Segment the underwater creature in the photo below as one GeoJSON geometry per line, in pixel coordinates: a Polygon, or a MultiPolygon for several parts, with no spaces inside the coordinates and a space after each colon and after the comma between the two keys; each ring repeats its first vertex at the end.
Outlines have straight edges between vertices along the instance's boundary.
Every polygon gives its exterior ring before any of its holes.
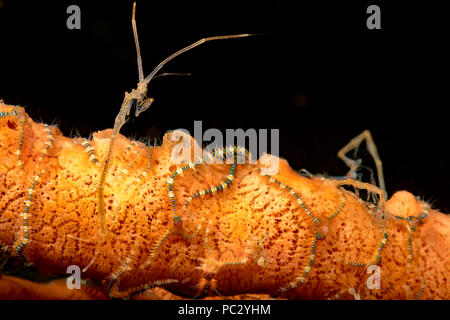
{"type": "MultiPolygon", "coordinates": [[[[77,266],[82,270],[83,289],[72,298],[135,298],[156,287],[162,287],[179,296],[197,298],[218,295],[228,296],[255,293],[290,299],[450,299],[448,273],[450,266],[450,218],[406,191],[397,192],[387,201],[378,154],[369,148],[376,162],[380,187],[357,180],[356,171],[360,163],[345,157],[346,148],[338,155],[350,166],[350,173],[344,180],[317,176],[303,177],[290,168],[286,160],[280,159],[278,172],[270,177],[263,173],[265,161],[240,164],[237,159],[247,159],[249,153],[240,146],[230,146],[205,153],[203,158],[195,159],[192,154],[199,148],[194,139],[179,132],[166,133],[161,146],[150,146],[124,137],[120,133],[132,106],[136,105],[136,117],[154,101],[146,96],[148,83],[166,63],[180,54],[207,41],[244,37],[249,34],[206,38],[178,51],[159,64],[148,77],[144,79],[134,18],[135,6],[132,21],[138,55],[139,81],[137,88],[126,94],[113,128],[94,133],[91,139],[66,138],[56,126],[35,123],[22,107],[0,103],[0,247],[5,260],[0,263],[0,270],[12,259],[14,263],[38,270],[41,274],[67,275],[68,267],[77,266]],[[180,137],[191,142],[190,161],[180,165],[171,157],[180,137]],[[345,184],[367,192],[373,197],[371,203],[343,188],[345,184]],[[226,156],[234,160],[229,164],[214,163],[226,156]]],[[[5,275],[0,280],[0,298],[11,296],[11,292],[23,292],[23,296],[43,296],[46,290],[54,294],[48,297],[69,297],[64,281],[37,284],[5,275]]],[[[356,147],[365,137],[371,145],[371,136],[364,133],[349,144],[349,148],[356,147]]]]}
{"type": "MultiPolygon", "coordinates": [[[[435,210],[406,191],[396,192],[384,205],[384,212],[376,205],[362,200],[352,192],[338,187],[336,180],[319,177],[303,177],[289,167],[287,161],[280,159],[279,173],[270,177],[261,175],[261,159],[255,164],[215,164],[193,159],[184,167],[172,162],[171,153],[178,140],[172,141],[174,132],[165,135],[161,146],[150,148],[143,143],[133,142],[118,133],[105,186],[105,227],[111,233],[110,240],[99,243],[94,239],[98,231],[97,183],[101,174],[101,167],[96,164],[86,145],[95,150],[95,159],[104,164],[112,133],[111,129],[94,133],[88,143],[80,144],[78,138],[71,139],[63,136],[57,127],[35,123],[21,107],[0,104],[0,135],[1,160],[0,171],[0,242],[6,254],[32,266],[44,274],[50,273],[64,275],[69,265],[88,266],[97,252],[96,259],[82,275],[109,296],[127,297],[156,283],[179,295],[192,298],[201,295],[234,295],[244,293],[265,293],[275,297],[328,299],[339,294],[341,299],[353,299],[352,291],[362,299],[448,299],[450,295],[448,282],[450,217],[435,210]],[[371,288],[368,283],[373,274],[366,271],[366,266],[378,266],[381,271],[379,288],[371,288]],[[174,208],[182,221],[174,224],[174,208]]],[[[245,156],[245,150],[231,147],[217,153],[206,153],[206,157],[213,158],[222,155],[245,156]]],[[[0,295],[4,296],[12,282],[0,281],[0,295]]]]}

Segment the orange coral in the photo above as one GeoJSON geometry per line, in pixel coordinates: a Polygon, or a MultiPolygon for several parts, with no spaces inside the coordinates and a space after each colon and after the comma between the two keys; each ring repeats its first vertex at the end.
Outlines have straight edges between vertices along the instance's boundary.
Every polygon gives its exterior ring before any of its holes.
{"type": "MultiPolygon", "coordinates": [[[[171,161],[171,152],[175,143],[167,133],[161,146],[150,149],[142,143],[133,143],[119,134],[115,145],[112,164],[104,190],[106,209],[105,225],[108,235],[99,241],[97,211],[97,184],[102,169],[94,163],[91,150],[95,150],[96,159],[102,164],[111,134],[111,129],[95,133],[88,149],[77,140],[64,137],[56,127],[50,127],[52,142],[41,162],[39,160],[50,138],[43,124],[36,124],[18,107],[0,105],[0,112],[6,113],[0,120],[0,144],[2,159],[0,166],[0,243],[7,245],[12,255],[20,254],[42,272],[64,274],[69,265],[88,266],[98,248],[98,255],[83,276],[110,288],[114,296],[125,296],[150,284],[161,284],[172,292],[184,296],[221,294],[262,293],[294,299],[305,298],[320,298],[404,299],[409,298],[450,299],[450,288],[447,276],[450,266],[450,217],[433,210],[407,192],[397,192],[386,204],[386,213],[373,213],[370,207],[352,193],[336,187],[332,180],[302,177],[290,168],[287,162],[281,159],[279,173],[270,180],[259,173],[260,164],[237,165],[234,181],[223,191],[195,198],[182,210],[184,203],[192,194],[223,182],[228,174],[230,164],[201,165],[177,178],[173,189],[183,223],[180,227],[173,226],[171,201],[168,196],[167,180],[179,166],[171,161]],[[381,271],[381,288],[369,289],[366,268],[350,265],[378,264],[381,271]],[[428,216],[423,219],[406,218],[419,216],[428,209],[428,216]],[[34,179],[43,169],[46,169],[32,189],[34,179]],[[28,212],[26,206],[30,188],[32,196],[28,212]],[[30,239],[21,247],[26,231],[30,239]],[[412,231],[410,221],[417,221],[412,231]]],[[[7,294],[1,285],[0,296],[7,294]]]]}

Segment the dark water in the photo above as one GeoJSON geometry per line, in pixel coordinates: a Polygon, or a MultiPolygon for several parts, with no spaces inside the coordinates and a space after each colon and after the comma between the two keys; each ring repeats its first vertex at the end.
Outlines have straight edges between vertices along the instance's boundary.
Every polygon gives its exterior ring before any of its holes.
{"type": "MultiPolygon", "coordinates": [[[[151,83],[149,94],[156,100],[152,107],[137,119],[133,119],[121,130],[125,135],[160,137],[169,129],[185,128],[193,132],[194,120],[203,120],[203,129],[250,128],[280,128],[280,154],[296,169],[307,168],[310,172],[343,175],[348,170],[335,153],[352,138],[365,129],[371,130],[384,165],[388,194],[404,188],[434,203],[436,207],[450,213],[450,161],[446,109],[448,105],[446,73],[448,50],[443,48],[446,41],[442,8],[399,1],[394,5],[378,1],[382,11],[381,30],[367,30],[366,25],[368,3],[361,2],[357,4],[318,2],[292,5],[286,1],[269,1],[185,2],[180,4],[170,1],[138,1],[137,21],[145,73],[149,73],[156,64],[173,52],[203,37],[215,35],[242,33],[262,33],[258,37],[209,43],[178,58],[165,67],[162,71],[192,73],[191,77],[165,77],[151,83]]],[[[131,26],[131,2],[83,1],[32,2],[1,0],[0,5],[0,96],[6,103],[24,105],[33,119],[49,123],[56,120],[64,134],[69,135],[75,127],[85,136],[94,131],[111,127],[125,91],[136,87],[137,77],[136,58],[131,26]],[[68,30],[66,26],[66,7],[77,3],[81,9],[81,30],[68,30]]],[[[360,149],[364,164],[374,167],[370,157],[360,149]]]]}

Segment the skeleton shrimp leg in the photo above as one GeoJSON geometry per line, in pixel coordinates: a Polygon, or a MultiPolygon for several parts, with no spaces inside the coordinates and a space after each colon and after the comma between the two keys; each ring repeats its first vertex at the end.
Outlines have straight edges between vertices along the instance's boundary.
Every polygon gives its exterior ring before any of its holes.
{"type": "MultiPolygon", "coordinates": [[[[363,190],[367,190],[367,191],[373,198],[374,194],[379,196],[377,207],[380,209],[381,213],[385,213],[385,192],[376,186],[375,186],[371,184],[351,179],[345,179],[341,180],[330,180],[334,184],[337,186],[347,185],[351,185],[352,186],[356,189],[363,190]]],[[[375,201],[377,199],[371,198],[375,201]]]]}

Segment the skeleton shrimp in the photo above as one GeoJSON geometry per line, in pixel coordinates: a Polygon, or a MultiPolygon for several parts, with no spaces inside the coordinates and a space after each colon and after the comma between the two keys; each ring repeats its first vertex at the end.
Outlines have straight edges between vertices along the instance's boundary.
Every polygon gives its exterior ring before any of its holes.
{"type": "Polygon", "coordinates": [[[98,234],[97,232],[98,241],[94,256],[89,263],[83,270],[84,273],[94,262],[99,252],[99,246],[101,242],[105,240],[108,234],[108,230],[106,230],[105,223],[104,187],[109,170],[111,166],[114,144],[118,134],[123,125],[127,122],[127,116],[129,116],[132,106],[136,105],[135,114],[136,117],[149,108],[154,101],[153,97],[147,98],[148,85],[151,81],[164,65],[178,56],[190,50],[207,42],[211,41],[229,39],[242,38],[252,36],[251,34],[241,34],[209,37],[201,39],[179,50],[168,57],[158,64],[148,76],[144,78],[143,68],[135,17],[136,7],[136,2],[134,2],[132,16],[132,25],[137,55],[137,60],[139,77],[139,81],[136,89],[132,89],[131,92],[125,92],[125,96],[120,109],[115,119],[113,130],[102,167],[100,179],[97,189],[98,213],[98,234]]]}

